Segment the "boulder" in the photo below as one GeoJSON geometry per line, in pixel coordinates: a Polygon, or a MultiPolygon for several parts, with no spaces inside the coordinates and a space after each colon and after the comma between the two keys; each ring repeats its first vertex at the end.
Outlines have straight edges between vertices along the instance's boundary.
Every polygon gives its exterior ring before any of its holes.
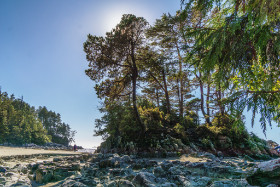
{"type": "Polygon", "coordinates": [[[63,161],[63,159],[58,157],[54,157],[56,158],[53,158],[53,162],[58,162],[63,161]]]}
{"type": "Polygon", "coordinates": [[[164,160],[161,164],[162,169],[166,171],[168,171],[169,168],[174,166],[173,163],[172,163],[169,161],[164,160]]]}
{"type": "Polygon", "coordinates": [[[270,184],[270,185],[265,186],[267,187],[278,187],[278,185],[274,184],[270,184]]]}
{"type": "Polygon", "coordinates": [[[81,167],[79,163],[74,163],[70,166],[70,170],[73,171],[80,171],[81,167]]]}
{"type": "Polygon", "coordinates": [[[162,184],[161,187],[177,187],[177,185],[176,184],[167,182],[167,183],[162,184]]]}
{"type": "Polygon", "coordinates": [[[91,178],[81,177],[80,179],[79,177],[77,181],[85,185],[90,186],[96,186],[97,184],[97,182],[91,178]]]}
{"type": "Polygon", "coordinates": [[[133,184],[137,187],[143,187],[148,186],[154,183],[155,183],[155,181],[156,177],[151,173],[147,172],[139,172],[134,178],[132,182],[133,182],[133,184]]]}
{"type": "Polygon", "coordinates": [[[23,174],[27,174],[29,170],[28,169],[26,166],[23,166],[19,168],[20,170],[23,174]]]}
{"type": "Polygon", "coordinates": [[[133,183],[127,180],[120,180],[118,183],[118,187],[134,187],[133,183]]]}
{"type": "Polygon", "coordinates": [[[246,180],[244,179],[226,179],[228,180],[214,181],[210,187],[250,187],[250,186],[246,180]]]}
{"type": "Polygon", "coordinates": [[[184,171],[183,173],[179,167],[170,167],[168,170],[168,174],[173,175],[184,175],[184,171]]]}
{"type": "Polygon", "coordinates": [[[274,160],[263,162],[262,162],[259,164],[257,166],[254,170],[253,174],[248,177],[247,178],[247,182],[248,180],[249,184],[254,185],[266,186],[270,184],[275,184],[279,185],[280,183],[280,159],[274,159],[274,160]]]}
{"type": "Polygon", "coordinates": [[[274,159],[274,160],[263,162],[260,163],[255,170],[255,171],[259,170],[265,172],[273,171],[274,170],[280,168],[280,159],[274,159]]]}
{"type": "Polygon", "coordinates": [[[153,160],[141,159],[138,160],[134,163],[131,165],[133,169],[137,169],[135,170],[145,168],[149,168],[157,166],[157,162],[153,160]]]}
{"type": "Polygon", "coordinates": [[[214,154],[206,152],[206,153],[200,155],[200,157],[203,157],[208,158],[213,160],[217,158],[216,157],[214,154]]]}
{"type": "Polygon", "coordinates": [[[125,155],[121,157],[121,161],[125,163],[131,163],[132,161],[132,159],[127,155],[125,155]]]}
{"type": "Polygon", "coordinates": [[[53,172],[49,170],[41,169],[37,169],[36,172],[36,182],[41,183],[47,183],[51,181],[52,181],[53,177],[53,172]]]}
{"type": "Polygon", "coordinates": [[[100,168],[115,167],[120,167],[121,159],[119,156],[115,156],[113,157],[108,158],[101,160],[100,160],[99,164],[98,164],[100,168]]]}
{"type": "Polygon", "coordinates": [[[196,178],[196,179],[192,181],[192,186],[208,186],[212,183],[212,179],[208,177],[198,177],[200,178],[196,178]]]}
{"type": "Polygon", "coordinates": [[[5,173],[7,170],[5,167],[1,166],[0,167],[0,173],[5,173]]]}
{"type": "Polygon", "coordinates": [[[111,160],[107,159],[103,159],[105,160],[101,160],[98,165],[99,165],[99,168],[103,168],[112,167],[113,166],[111,160]]]}
{"type": "Polygon", "coordinates": [[[80,182],[70,179],[71,180],[66,180],[61,186],[61,187],[65,186],[70,187],[84,187],[88,186],[80,182]]]}
{"type": "Polygon", "coordinates": [[[165,171],[159,166],[157,167],[155,167],[154,170],[154,175],[157,177],[161,177],[165,175],[165,171]]]}
{"type": "Polygon", "coordinates": [[[18,175],[16,173],[12,172],[9,172],[5,173],[6,178],[7,177],[10,177],[14,175],[18,175]]]}
{"type": "Polygon", "coordinates": [[[191,187],[191,182],[185,177],[181,175],[174,175],[176,176],[172,176],[172,178],[175,184],[179,185],[177,186],[191,187]]]}
{"type": "Polygon", "coordinates": [[[126,170],[121,168],[112,168],[114,169],[109,169],[109,174],[113,176],[124,176],[126,174],[126,170]]]}
{"type": "Polygon", "coordinates": [[[28,169],[31,169],[32,172],[35,172],[38,168],[44,166],[40,163],[31,163],[27,165],[28,169]]]}
{"type": "Polygon", "coordinates": [[[117,183],[118,182],[112,181],[108,183],[107,186],[108,187],[118,187],[117,183]]]}

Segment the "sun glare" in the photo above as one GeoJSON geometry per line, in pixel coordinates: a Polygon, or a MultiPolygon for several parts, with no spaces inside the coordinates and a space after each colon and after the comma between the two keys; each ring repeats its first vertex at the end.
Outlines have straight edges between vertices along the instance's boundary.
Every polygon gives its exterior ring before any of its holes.
{"type": "Polygon", "coordinates": [[[143,17],[147,19],[150,19],[150,14],[147,10],[146,12],[144,7],[139,7],[139,5],[135,5],[130,7],[125,4],[119,4],[108,8],[107,14],[106,15],[103,20],[102,25],[103,29],[107,32],[112,30],[120,21],[123,14],[134,14],[137,16],[143,17]]]}
{"type": "Polygon", "coordinates": [[[104,19],[103,25],[104,23],[103,28],[107,31],[105,32],[110,31],[113,29],[111,28],[113,28],[119,23],[123,14],[125,14],[125,12],[124,11],[120,11],[116,9],[114,9],[108,13],[104,19]]]}

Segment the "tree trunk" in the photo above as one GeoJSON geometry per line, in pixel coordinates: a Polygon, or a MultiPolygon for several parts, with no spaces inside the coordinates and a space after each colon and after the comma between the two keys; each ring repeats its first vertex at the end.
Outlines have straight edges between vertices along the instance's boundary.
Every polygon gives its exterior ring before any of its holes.
{"type": "Polygon", "coordinates": [[[137,123],[140,125],[141,129],[141,134],[144,134],[145,132],[145,127],[141,120],[138,110],[137,105],[137,99],[136,95],[137,89],[137,81],[138,73],[138,69],[136,65],[136,61],[134,53],[134,46],[132,41],[131,45],[132,49],[131,49],[132,69],[132,99],[134,111],[137,123]]]}
{"type": "Polygon", "coordinates": [[[220,109],[220,113],[223,117],[224,113],[224,107],[222,103],[222,93],[220,84],[219,82],[218,89],[218,104],[220,109]]]}
{"type": "Polygon", "coordinates": [[[137,123],[140,125],[142,133],[146,132],[145,131],[145,128],[141,121],[137,106],[136,88],[137,88],[136,82],[137,78],[136,75],[133,75],[132,78],[132,86],[133,84],[132,90],[133,88],[132,93],[132,99],[133,107],[137,123]]]}
{"type": "Polygon", "coordinates": [[[199,80],[200,90],[201,95],[200,93],[201,97],[201,103],[200,107],[201,105],[201,110],[204,117],[206,116],[206,114],[204,108],[204,95],[203,88],[203,84],[201,80],[199,80]]]}
{"type": "Polygon", "coordinates": [[[184,94],[183,79],[182,62],[182,58],[180,53],[180,49],[179,48],[178,43],[176,43],[177,55],[178,55],[179,67],[179,83],[181,84],[178,84],[178,88],[179,104],[179,116],[182,117],[183,117],[184,110],[183,106],[184,100],[184,96],[183,98],[184,94]]]}
{"type": "Polygon", "coordinates": [[[201,110],[204,117],[207,123],[210,124],[209,116],[207,115],[204,109],[204,96],[203,83],[201,79],[201,73],[199,73],[199,77],[197,75],[197,78],[199,78],[199,81],[201,96],[201,110]]]}
{"type": "Polygon", "coordinates": [[[207,88],[207,94],[206,101],[207,115],[207,120],[206,118],[207,123],[211,124],[210,123],[210,108],[209,104],[210,100],[210,83],[208,83],[207,88]]]}
{"type": "Polygon", "coordinates": [[[179,71],[180,87],[180,93],[179,108],[179,116],[182,117],[183,117],[184,110],[183,106],[184,100],[184,93],[183,89],[184,91],[183,82],[182,67],[181,56],[179,59],[179,71]]]}
{"type": "Polygon", "coordinates": [[[165,95],[167,106],[167,114],[170,114],[171,112],[171,108],[170,103],[168,90],[167,85],[166,79],[165,72],[166,71],[162,70],[163,79],[164,85],[164,89],[165,95]]]}
{"type": "Polygon", "coordinates": [[[158,109],[160,105],[159,103],[159,99],[158,88],[156,88],[156,99],[158,109]]]}

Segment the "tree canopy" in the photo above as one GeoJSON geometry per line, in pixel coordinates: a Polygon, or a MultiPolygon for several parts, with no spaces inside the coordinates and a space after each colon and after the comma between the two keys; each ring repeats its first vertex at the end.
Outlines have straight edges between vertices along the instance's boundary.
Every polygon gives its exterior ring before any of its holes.
{"type": "Polygon", "coordinates": [[[46,107],[41,107],[37,110],[24,101],[23,102],[23,98],[17,99],[12,95],[9,96],[7,92],[2,92],[0,88],[0,143],[9,143],[13,144],[18,145],[29,143],[34,143],[40,145],[44,144],[51,141],[57,143],[65,145],[69,145],[74,139],[75,131],[72,131],[69,125],[61,122],[60,114],[47,110],[46,107]]]}
{"type": "Polygon", "coordinates": [[[87,54],[87,59],[90,63],[89,68],[86,73],[91,79],[99,83],[95,87],[97,94],[100,98],[108,98],[113,99],[131,94],[134,111],[136,119],[144,132],[144,128],[141,121],[137,107],[136,102],[137,81],[139,74],[139,60],[136,55],[143,45],[144,31],[147,25],[147,21],[143,17],[138,17],[128,14],[123,16],[121,22],[110,32],[106,32],[106,38],[88,35],[88,39],[84,44],[84,49],[87,54]]]}
{"type": "Polygon", "coordinates": [[[139,142],[142,138],[152,139],[151,137],[160,138],[159,134],[170,134],[175,137],[179,137],[182,141],[187,142],[193,138],[193,134],[204,137],[209,137],[212,131],[219,135],[230,135],[233,140],[248,138],[248,134],[245,127],[245,116],[248,111],[253,113],[252,122],[253,126],[257,112],[260,116],[259,123],[265,133],[267,127],[273,121],[280,123],[280,75],[279,70],[280,28],[279,1],[273,0],[268,2],[263,0],[235,1],[191,0],[187,1],[181,0],[181,8],[175,15],[165,14],[152,25],[148,24],[145,19],[131,15],[123,15],[120,23],[103,37],[89,35],[83,47],[90,65],[86,73],[96,84],[95,89],[103,104],[99,110],[105,114],[102,118],[96,120],[95,135],[101,135],[106,139],[116,140],[117,137],[121,137],[123,141],[130,141],[139,142]]]}
{"type": "MultiPolygon", "coordinates": [[[[223,90],[229,90],[227,101],[231,109],[231,113],[240,114],[246,109],[253,112],[252,124],[253,124],[256,112],[261,114],[260,123],[265,133],[267,123],[271,126],[272,119],[279,123],[279,106],[280,99],[279,80],[279,50],[280,44],[279,25],[280,21],[279,12],[279,1],[257,1],[253,0],[251,1],[182,1],[186,5],[184,11],[196,10],[200,16],[201,23],[195,26],[189,27],[186,33],[190,37],[195,39],[187,61],[199,56],[199,60],[194,62],[204,73],[215,72],[213,78],[221,84],[223,90]]],[[[187,16],[182,14],[183,18],[187,16]]]]}

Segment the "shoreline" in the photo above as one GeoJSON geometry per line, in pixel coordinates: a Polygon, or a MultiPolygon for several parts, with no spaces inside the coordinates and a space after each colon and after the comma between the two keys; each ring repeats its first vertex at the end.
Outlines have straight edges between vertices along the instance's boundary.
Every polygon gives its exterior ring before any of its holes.
{"type": "Polygon", "coordinates": [[[0,158],[3,157],[15,156],[22,155],[35,155],[44,154],[61,155],[76,155],[83,154],[80,152],[75,152],[68,150],[54,150],[36,149],[32,148],[18,147],[14,147],[0,146],[0,158]]]}

